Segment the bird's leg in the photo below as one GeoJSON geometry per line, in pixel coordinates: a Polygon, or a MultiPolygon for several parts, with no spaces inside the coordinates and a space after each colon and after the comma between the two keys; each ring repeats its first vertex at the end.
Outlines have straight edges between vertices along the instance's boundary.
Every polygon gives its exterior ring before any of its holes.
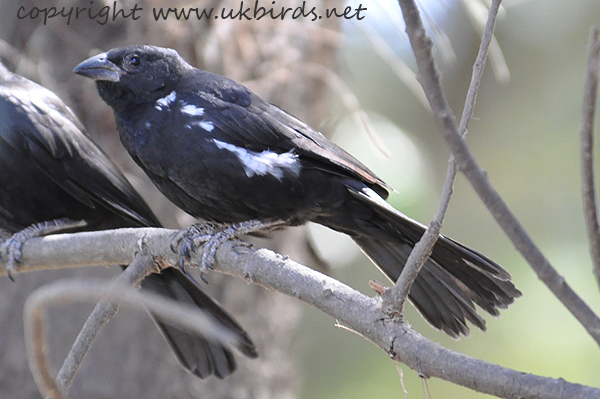
{"type": "Polygon", "coordinates": [[[172,241],[171,248],[175,253],[177,247],[181,246],[181,266],[190,260],[191,256],[190,251],[195,251],[198,246],[203,245],[203,251],[200,265],[199,266],[202,279],[206,282],[202,275],[210,269],[214,269],[213,265],[218,247],[225,242],[232,239],[246,234],[269,231],[278,227],[286,225],[285,221],[279,220],[250,220],[239,223],[227,225],[228,224],[206,223],[196,224],[189,227],[178,232],[172,241]]]}
{"type": "Polygon", "coordinates": [[[1,244],[2,252],[6,251],[8,255],[7,264],[7,274],[12,281],[12,272],[16,271],[22,255],[22,246],[28,239],[66,231],[74,228],[78,228],[86,226],[86,222],[82,220],[75,220],[64,218],[50,221],[33,224],[18,232],[13,235],[1,244]]]}

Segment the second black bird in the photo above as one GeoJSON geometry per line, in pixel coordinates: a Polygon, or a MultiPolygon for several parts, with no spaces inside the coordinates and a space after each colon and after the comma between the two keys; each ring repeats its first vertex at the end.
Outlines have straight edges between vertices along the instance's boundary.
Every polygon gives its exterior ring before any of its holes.
{"type": "MultiPolygon", "coordinates": [[[[75,72],[95,80],[101,97],[113,108],[121,141],[129,153],[164,195],[181,208],[195,217],[223,223],[281,220],[290,226],[312,221],[349,235],[393,282],[398,278],[412,248],[424,232],[424,227],[385,203],[389,187],[364,165],[311,127],[277,107],[264,101],[245,87],[231,80],[190,66],[174,50],[148,46],[129,46],[111,50],[84,61],[75,68],[75,72]]],[[[475,304],[495,316],[521,294],[511,282],[509,273],[491,259],[445,236],[440,236],[432,254],[412,286],[409,298],[431,324],[453,336],[468,333],[467,320],[484,330],[485,322],[476,311],[475,304]]]]}
{"type": "MultiPolygon", "coordinates": [[[[159,222],[143,200],[113,163],[88,137],[82,125],[72,112],[55,94],[31,81],[9,71],[0,63],[0,229],[12,234],[27,229],[32,233],[19,238],[47,233],[46,228],[55,229],[73,225],[75,230],[95,230],[126,227],[160,226],[159,222]],[[71,224],[81,220],[83,224],[71,224]]],[[[247,334],[231,316],[207,295],[191,277],[177,269],[167,268],[161,273],[148,276],[142,283],[142,288],[174,300],[202,309],[238,339],[240,350],[250,357],[256,357],[255,347],[247,334]]],[[[235,370],[236,362],[230,349],[217,342],[176,328],[157,320],[159,326],[181,363],[197,376],[206,377],[212,374],[222,378],[235,370]]],[[[8,240],[18,247],[19,241],[8,240]]]]}

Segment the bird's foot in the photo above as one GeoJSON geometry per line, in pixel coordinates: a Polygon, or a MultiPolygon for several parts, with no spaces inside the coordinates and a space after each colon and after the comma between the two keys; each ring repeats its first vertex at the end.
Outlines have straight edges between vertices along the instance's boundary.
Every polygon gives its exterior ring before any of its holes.
{"type": "Polygon", "coordinates": [[[171,243],[171,250],[176,253],[179,252],[181,256],[180,265],[182,268],[186,263],[191,264],[191,253],[196,251],[199,246],[203,246],[201,260],[199,267],[202,280],[206,282],[203,274],[209,270],[213,270],[216,257],[217,248],[225,242],[246,234],[267,231],[285,225],[284,221],[276,220],[269,220],[265,221],[255,220],[251,220],[239,223],[227,225],[210,222],[193,225],[186,229],[179,231],[175,236],[171,243]],[[176,251],[179,246],[180,250],[176,251]]]}
{"type": "MultiPolygon", "coordinates": [[[[211,222],[203,222],[205,223],[194,224],[187,228],[180,230],[174,237],[171,242],[170,247],[173,252],[180,254],[180,269],[183,271],[185,264],[191,264],[192,252],[196,252],[197,242],[200,243],[215,235],[219,231],[227,227],[228,225],[211,222]]],[[[201,272],[214,268],[210,265],[201,267],[201,272]]],[[[202,280],[206,282],[206,281],[203,277],[202,280]]]]}
{"type": "Polygon", "coordinates": [[[21,260],[23,244],[30,238],[43,236],[85,226],[87,223],[82,220],[77,221],[65,218],[34,224],[29,226],[13,235],[0,244],[0,253],[7,253],[7,258],[6,267],[8,277],[14,281],[12,274],[17,270],[21,260]]]}

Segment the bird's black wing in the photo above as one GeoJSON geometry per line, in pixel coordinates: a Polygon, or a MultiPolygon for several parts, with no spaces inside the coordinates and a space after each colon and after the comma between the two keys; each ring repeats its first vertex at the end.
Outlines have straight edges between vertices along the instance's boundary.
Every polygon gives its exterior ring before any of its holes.
{"type": "Polygon", "coordinates": [[[330,173],[352,176],[362,181],[385,198],[390,187],[358,160],[323,135],[295,117],[278,107],[265,101],[237,82],[199,69],[195,74],[183,80],[181,86],[187,88],[178,92],[180,99],[205,108],[206,118],[212,122],[215,127],[213,132],[214,136],[234,145],[258,152],[266,150],[285,152],[292,151],[312,161],[330,173]]]}
{"type": "Polygon", "coordinates": [[[52,92],[28,80],[13,74],[5,76],[0,76],[0,136],[1,144],[6,151],[10,149],[22,154],[22,159],[27,159],[35,164],[44,175],[80,202],[91,208],[102,206],[112,209],[115,213],[129,220],[131,225],[159,226],[159,222],[141,198],[112,162],[87,136],[84,128],[68,107],[52,92]]]}

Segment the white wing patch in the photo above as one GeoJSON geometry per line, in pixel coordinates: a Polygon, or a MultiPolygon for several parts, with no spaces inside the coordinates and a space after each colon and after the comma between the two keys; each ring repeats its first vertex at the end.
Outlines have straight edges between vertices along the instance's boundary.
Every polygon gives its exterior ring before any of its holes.
{"type": "Polygon", "coordinates": [[[214,125],[212,122],[208,121],[193,121],[188,124],[185,125],[186,128],[191,129],[195,126],[199,126],[200,127],[208,132],[214,130],[214,125]]]}
{"type": "Polygon", "coordinates": [[[290,152],[279,154],[275,152],[267,150],[260,152],[251,151],[231,144],[214,139],[211,140],[218,148],[226,150],[234,154],[241,162],[247,176],[251,177],[255,175],[259,175],[263,176],[269,174],[279,180],[283,178],[285,169],[297,177],[301,171],[301,166],[297,154],[290,152]]]}
{"type": "Polygon", "coordinates": [[[214,129],[214,125],[212,122],[208,121],[199,121],[198,124],[201,127],[205,130],[209,132],[213,130],[214,129]]]}
{"type": "Polygon", "coordinates": [[[204,108],[193,106],[195,105],[188,104],[181,107],[181,112],[188,115],[193,116],[200,116],[204,114],[204,108]]]}
{"type": "Polygon", "coordinates": [[[164,109],[169,107],[171,103],[173,103],[176,99],[177,95],[175,91],[172,91],[170,94],[162,98],[158,99],[155,103],[155,108],[161,111],[164,109]]]}

